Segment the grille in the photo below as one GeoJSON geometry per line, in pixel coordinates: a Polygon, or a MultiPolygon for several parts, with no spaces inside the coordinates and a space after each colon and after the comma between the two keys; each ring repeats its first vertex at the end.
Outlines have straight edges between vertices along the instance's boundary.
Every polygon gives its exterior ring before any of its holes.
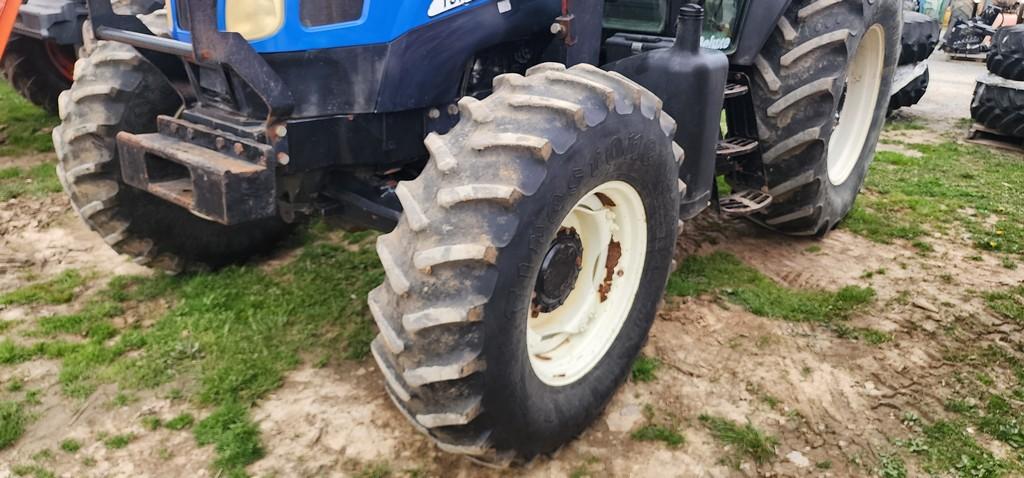
{"type": "Polygon", "coordinates": [[[364,0],[302,0],[300,10],[301,20],[305,26],[312,27],[336,24],[358,20],[362,15],[364,7],[364,0]]]}

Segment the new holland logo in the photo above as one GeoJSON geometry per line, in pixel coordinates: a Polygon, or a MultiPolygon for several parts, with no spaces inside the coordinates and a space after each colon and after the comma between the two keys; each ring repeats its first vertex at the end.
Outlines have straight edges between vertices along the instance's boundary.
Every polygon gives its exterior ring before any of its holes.
{"type": "Polygon", "coordinates": [[[472,2],[474,0],[433,0],[428,10],[428,16],[433,17],[472,2]]]}

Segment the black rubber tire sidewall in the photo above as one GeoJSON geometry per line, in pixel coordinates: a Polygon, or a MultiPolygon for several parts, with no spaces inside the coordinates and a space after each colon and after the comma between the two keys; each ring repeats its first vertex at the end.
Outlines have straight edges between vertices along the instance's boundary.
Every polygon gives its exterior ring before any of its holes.
{"type": "Polygon", "coordinates": [[[509,291],[491,301],[484,315],[503,317],[485,322],[486,363],[484,405],[496,434],[492,438],[497,449],[516,449],[521,456],[529,457],[551,451],[580,433],[597,417],[629,373],[632,363],[645,341],[667,281],[674,245],[678,211],[677,173],[670,142],[653,122],[643,118],[639,112],[619,118],[626,122],[609,121],[583,134],[574,146],[549,167],[548,176],[536,194],[520,206],[519,218],[536,218],[533,226],[521,228],[499,260],[496,291],[509,291]],[[610,180],[621,180],[634,186],[644,202],[648,224],[648,247],[641,284],[626,322],[609,350],[591,372],[576,382],[562,387],[551,387],[540,380],[533,371],[526,349],[526,321],[529,316],[531,296],[540,263],[562,221],[578,200],[595,187],[610,180]],[[628,146],[630,139],[638,140],[640,147],[628,146]],[[643,136],[631,136],[644,130],[643,136]]]}
{"type": "Polygon", "coordinates": [[[987,58],[987,64],[989,71],[1009,80],[1024,81],[1024,24],[1011,27],[999,29],[993,38],[992,47],[987,58]]]}
{"type": "Polygon", "coordinates": [[[901,42],[901,52],[898,65],[907,65],[921,62],[929,58],[939,42],[940,26],[938,22],[930,17],[921,13],[904,11],[903,31],[901,42]]]}
{"type": "Polygon", "coordinates": [[[978,82],[976,86],[975,92],[971,107],[972,117],[976,122],[988,128],[1013,137],[1024,138],[1024,90],[986,84],[978,82]]]}
{"type": "Polygon", "coordinates": [[[890,97],[889,110],[889,115],[898,109],[915,105],[921,100],[926,93],[930,82],[930,71],[926,68],[924,72],[890,97]]]}
{"type": "MultiPolygon", "coordinates": [[[[827,177],[827,161],[822,161],[825,171],[823,186],[826,192],[822,201],[827,230],[818,232],[824,233],[834,228],[850,212],[862,187],[870,165],[874,157],[877,143],[885,123],[892,82],[897,67],[893,61],[883,72],[872,124],[857,162],[850,174],[841,184],[835,185],[827,177]]],[[[880,23],[887,32],[898,32],[900,11],[886,11],[886,2],[878,2],[879,7],[865,24],[869,27],[880,23]]],[[[886,52],[896,52],[899,47],[899,37],[894,35],[886,35],[886,52]]],[[[894,7],[896,2],[891,2],[894,7]]]]}

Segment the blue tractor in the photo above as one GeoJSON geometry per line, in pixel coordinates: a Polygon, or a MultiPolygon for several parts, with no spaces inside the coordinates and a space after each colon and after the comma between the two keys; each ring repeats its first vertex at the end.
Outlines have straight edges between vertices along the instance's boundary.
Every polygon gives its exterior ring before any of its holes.
{"type": "Polygon", "coordinates": [[[348,228],[382,230],[376,247],[387,278],[367,299],[380,333],[371,348],[391,397],[410,422],[445,450],[493,463],[520,462],[556,449],[586,429],[624,381],[646,338],[667,281],[681,224],[710,207],[794,236],[823,236],[845,217],[861,187],[884,120],[900,46],[902,1],[883,0],[451,0],[170,0],[170,35],[154,35],[137,17],[114,13],[108,0],[88,0],[94,45],[75,67],[74,85],[58,99],[62,124],[53,132],[62,183],[81,218],[116,250],[154,267],[174,269],[229,264],[269,249],[306,217],[331,217],[348,228]],[[733,194],[719,198],[715,177],[724,176],[733,194]]]}

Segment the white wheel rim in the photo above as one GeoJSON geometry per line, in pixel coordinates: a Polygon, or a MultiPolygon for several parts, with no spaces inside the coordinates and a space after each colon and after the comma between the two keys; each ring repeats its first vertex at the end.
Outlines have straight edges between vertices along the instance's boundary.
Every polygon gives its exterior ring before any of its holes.
{"type": "Polygon", "coordinates": [[[593,189],[579,201],[561,223],[563,230],[574,229],[582,245],[582,258],[574,287],[562,305],[549,312],[532,311],[527,324],[527,347],[531,365],[537,377],[550,386],[562,386],[574,383],[589,373],[605,355],[619,334],[631,310],[642,276],[647,246],[647,227],[645,210],[639,193],[626,182],[612,181],[593,189]],[[614,249],[613,242],[622,249],[618,261],[609,258],[609,251],[614,249]],[[613,266],[610,281],[608,275],[609,265],[613,266]],[[599,290],[603,285],[606,290],[604,294],[599,290]]]}
{"type": "Polygon", "coordinates": [[[832,134],[828,149],[827,166],[829,180],[835,185],[840,185],[848,179],[861,156],[873,123],[880,92],[885,59],[885,33],[881,25],[875,25],[866,32],[850,65],[847,79],[845,103],[832,134]]]}

